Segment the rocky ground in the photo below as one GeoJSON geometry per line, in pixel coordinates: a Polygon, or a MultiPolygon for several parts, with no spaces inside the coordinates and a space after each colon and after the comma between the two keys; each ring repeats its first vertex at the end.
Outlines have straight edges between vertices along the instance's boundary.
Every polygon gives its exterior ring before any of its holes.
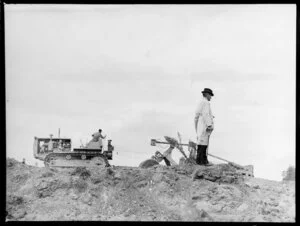
{"type": "Polygon", "coordinates": [[[235,173],[235,169],[225,163],[208,167],[189,165],[182,165],[170,167],[159,165],[146,169],[135,167],[114,166],[107,168],[87,168],[53,169],[35,167],[20,163],[13,159],[7,159],[7,184],[6,207],[6,220],[11,221],[104,221],[196,221],[239,222],[295,222],[295,182],[278,182],[255,178],[244,179],[235,173]]]}

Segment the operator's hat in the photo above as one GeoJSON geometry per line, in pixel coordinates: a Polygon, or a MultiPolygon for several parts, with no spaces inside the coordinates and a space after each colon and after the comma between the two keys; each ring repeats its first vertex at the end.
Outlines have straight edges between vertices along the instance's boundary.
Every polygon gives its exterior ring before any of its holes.
{"type": "Polygon", "coordinates": [[[211,95],[211,96],[215,96],[214,95],[212,90],[208,88],[203,88],[205,89],[201,92],[203,93],[207,93],[211,95]]]}

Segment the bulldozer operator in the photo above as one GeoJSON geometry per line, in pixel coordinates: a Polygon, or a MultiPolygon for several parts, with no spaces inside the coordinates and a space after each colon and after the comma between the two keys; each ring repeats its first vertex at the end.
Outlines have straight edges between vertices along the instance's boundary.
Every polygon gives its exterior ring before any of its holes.
{"type": "Polygon", "coordinates": [[[42,144],[41,145],[41,152],[44,152],[53,151],[53,139],[52,141],[53,136],[54,135],[50,134],[50,139],[49,141],[42,144]]]}
{"type": "Polygon", "coordinates": [[[92,134],[93,139],[91,140],[94,142],[99,142],[100,147],[101,151],[103,147],[103,143],[102,140],[106,138],[106,135],[103,136],[101,133],[102,133],[102,129],[99,129],[98,132],[93,133],[95,134],[92,134]]]}

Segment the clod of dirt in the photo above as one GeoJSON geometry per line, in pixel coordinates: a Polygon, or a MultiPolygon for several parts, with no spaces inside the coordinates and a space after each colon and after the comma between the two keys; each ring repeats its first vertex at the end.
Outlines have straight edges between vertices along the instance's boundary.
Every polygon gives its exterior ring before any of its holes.
{"type": "Polygon", "coordinates": [[[72,172],[71,173],[72,177],[73,176],[77,175],[84,180],[90,177],[91,176],[91,172],[84,167],[78,167],[72,172]]]}
{"type": "Polygon", "coordinates": [[[76,179],[78,178],[74,179],[72,182],[72,188],[73,188],[80,193],[81,193],[85,192],[88,187],[88,185],[86,181],[81,178],[76,179]]]}
{"type": "Polygon", "coordinates": [[[218,165],[214,165],[206,167],[202,166],[196,168],[192,174],[192,179],[194,180],[199,179],[203,179],[208,180],[213,182],[224,183],[241,183],[244,179],[244,178],[235,168],[230,166],[227,164],[220,164],[218,165]]]}
{"type": "Polygon", "coordinates": [[[43,177],[51,177],[55,175],[53,172],[49,171],[44,173],[40,176],[43,177]]]}
{"type": "Polygon", "coordinates": [[[202,219],[203,217],[203,220],[209,221],[213,221],[213,218],[205,211],[201,209],[199,214],[202,219]]]}
{"type": "Polygon", "coordinates": [[[22,218],[26,215],[26,211],[24,207],[24,199],[23,197],[11,194],[10,193],[7,197],[7,207],[6,211],[7,219],[10,220],[17,220],[22,218]]]}
{"type": "Polygon", "coordinates": [[[24,201],[22,197],[10,194],[10,195],[7,196],[7,203],[11,205],[19,205],[23,203],[24,201]]]}

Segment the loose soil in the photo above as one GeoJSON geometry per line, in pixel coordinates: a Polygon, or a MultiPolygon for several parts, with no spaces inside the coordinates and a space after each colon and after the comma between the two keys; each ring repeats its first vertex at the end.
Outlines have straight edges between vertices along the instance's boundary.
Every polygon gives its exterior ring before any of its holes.
{"type": "Polygon", "coordinates": [[[37,167],[23,164],[13,159],[7,159],[7,170],[6,217],[7,221],[205,221],[228,222],[295,222],[295,182],[278,182],[254,177],[246,178],[239,176],[232,167],[226,164],[220,164],[208,167],[183,164],[176,166],[168,166],[158,165],[145,169],[136,167],[114,166],[108,168],[102,167],[69,168],[65,169],[57,168],[53,169],[37,167]]]}

